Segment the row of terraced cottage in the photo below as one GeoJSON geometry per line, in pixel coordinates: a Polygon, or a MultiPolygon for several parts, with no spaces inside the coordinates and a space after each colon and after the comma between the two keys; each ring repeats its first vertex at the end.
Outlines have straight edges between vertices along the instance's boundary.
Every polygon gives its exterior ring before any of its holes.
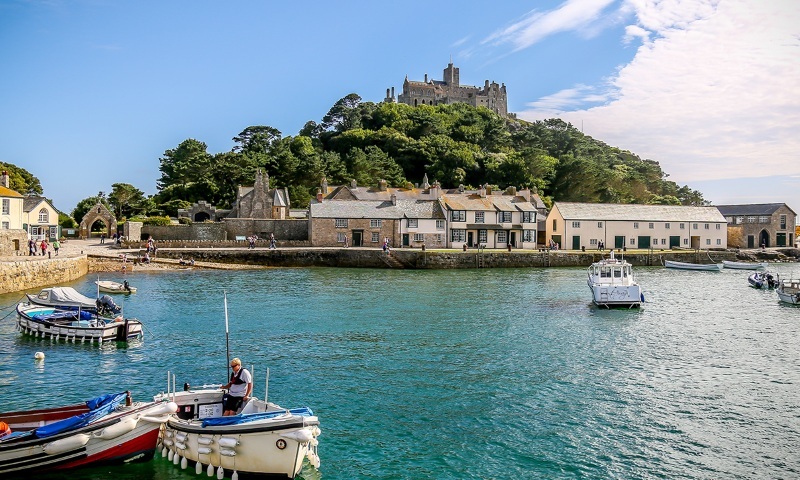
{"type": "Polygon", "coordinates": [[[747,248],[793,245],[796,214],[785,204],[707,206],[633,205],[556,202],[549,213],[537,193],[512,187],[497,192],[485,185],[476,190],[444,189],[437,183],[429,184],[426,176],[419,187],[389,188],[383,180],[376,188],[360,187],[354,182],[347,186],[329,187],[324,180],[308,211],[310,243],[314,246],[381,246],[386,239],[391,246],[441,248],[536,249],[556,244],[563,249],[597,249],[601,242],[607,248],[656,248],[724,249],[729,246],[747,248]]]}

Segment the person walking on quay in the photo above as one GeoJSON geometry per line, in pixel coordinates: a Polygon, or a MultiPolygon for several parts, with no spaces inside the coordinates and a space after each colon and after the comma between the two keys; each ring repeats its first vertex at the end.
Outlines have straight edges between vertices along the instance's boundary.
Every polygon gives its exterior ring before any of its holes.
{"type": "Polygon", "coordinates": [[[29,256],[35,256],[36,254],[36,242],[34,239],[30,239],[28,243],[29,249],[29,256]]]}
{"type": "Polygon", "coordinates": [[[47,240],[45,239],[43,239],[40,245],[41,253],[42,256],[46,255],[48,246],[47,240]]]}
{"type": "Polygon", "coordinates": [[[227,384],[219,386],[222,389],[228,389],[228,393],[223,396],[223,416],[234,416],[239,409],[250,397],[253,388],[252,377],[250,373],[247,369],[242,368],[241,360],[238,358],[232,358],[230,365],[233,371],[227,384]]]}
{"type": "Polygon", "coordinates": [[[58,256],[59,255],[60,243],[58,239],[56,238],[53,243],[52,246],[54,250],[56,256],[58,256]]]}
{"type": "Polygon", "coordinates": [[[269,248],[272,249],[276,249],[276,241],[274,235],[274,233],[270,233],[270,244],[269,248]]]}
{"type": "Polygon", "coordinates": [[[104,244],[106,236],[105,233],[101,233],[100,238],[100,243],[103,244],[104,244]]]}

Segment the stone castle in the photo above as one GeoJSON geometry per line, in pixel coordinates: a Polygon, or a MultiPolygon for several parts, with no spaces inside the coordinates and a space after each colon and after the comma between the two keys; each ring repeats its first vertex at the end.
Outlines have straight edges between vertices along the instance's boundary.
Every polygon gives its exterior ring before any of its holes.
{"type": "Polygon", "coordinates": [[[486,80],[483,88],[460,84],[459,68],[455,67],[451,61],[443,72],[443,80],[429,80],[426,73],[423,81],[410,81],[406,75],[403,85],[403,91],[395,101],[394,87],[387,89],[384,101],[390,103],[397,102],[415,106],[424,104],[431,105],[458,103],[466,103],[473,106],[482,106],[488,108],[502,117],[508,117],[506,84],[498,85],[497,83],[486,80]]]}

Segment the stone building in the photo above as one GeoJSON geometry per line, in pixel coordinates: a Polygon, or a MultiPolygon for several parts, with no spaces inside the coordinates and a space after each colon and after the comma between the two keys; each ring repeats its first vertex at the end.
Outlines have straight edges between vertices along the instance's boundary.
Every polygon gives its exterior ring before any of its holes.
{"type": "Polygon", "coordinates": [[[766,204],[720,205],[716,207],[728,222],[728,230],[731,241],[731,247],[746,248],[757,248],[763,245],[767,247],[785,247],[792,246],[795,241],[794,235],[795,231],[796,213],[784,203],[766,204]]]}
{"type": "MultiPolygon", "coordinates": [[[[397,102],[415,106],[424,104],[429,105],[460,103],[465,103],[476,107],[483,106],[503,117],[508,117],[506,84],[499,85],[486,79],[483,88],[479,87],[461,84],[459,68],[454,66],[452,60],[443,71],[443,80],[437,80],[429,79],[426,73],[423,81],[410,81],[406,75],[403,85],[403,92],[397,96],[397,102]]],[[[387,89],[385,102],[395,102],[394,93],[394,86],[390,89],[387,89]]]]}
{"type": "Polygon", "coordinates": [[[256,173],[254,186],[250,187],[239,186],[235,205],[226,218],[284,219],[288,219],[290,204],[288,190],[276,188],[270,189],[268,174],[264,173],[259,169],[256,173]]]}

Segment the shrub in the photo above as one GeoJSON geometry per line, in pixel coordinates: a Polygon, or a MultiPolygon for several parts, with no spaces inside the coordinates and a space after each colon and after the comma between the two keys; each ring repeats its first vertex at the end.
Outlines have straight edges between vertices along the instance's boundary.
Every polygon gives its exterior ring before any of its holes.
{"type": "Polygon", "coordinates": [[[165,226],[171,224],[171,219],[167,216],[162,217],[158,216],[154,216],[150,217],[147,217],[143,222],[144,225],[165,226]]]}
{"type": "Polygon", "coordinates": [[[190,225],[192,224],[192,220],[190,218],[186,217],[180,217],[179,216],[178,221],[181,225],[190,225]]]}

